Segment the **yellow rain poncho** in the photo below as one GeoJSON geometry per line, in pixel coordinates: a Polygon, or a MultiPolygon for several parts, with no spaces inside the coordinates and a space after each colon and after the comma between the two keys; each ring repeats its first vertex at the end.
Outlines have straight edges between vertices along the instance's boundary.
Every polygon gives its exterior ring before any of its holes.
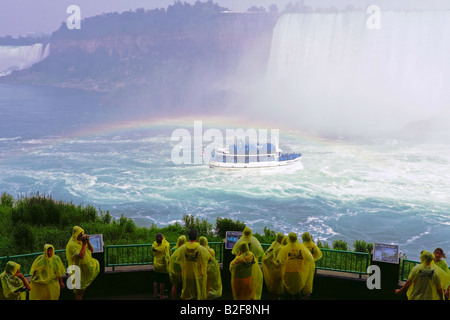
{"type": "MultiPolygon", "coordinates": [[[[232,250],[232,254],[237,255],[239,252],[240,245],[244,242],[248,244],[248,247],[255,257],[257,264],[263,255],[264,251],[258,239],[253,236],[252,231],[249,227],[244,227],[243,234],[234,245],[232,250]]],[[[256,296],[259,300],[262,294],[263,284],[261,280],[260,285],[257,289],[257,293],[256,296]]]]}
{"type": "Polygon", "coordinates": [[[313,257],[314,261],[312,263],[312,267],[310,268],[310,272],[306,281],[305,285],[303,289],[303,293],[304,295],[308,295],[312,293],[313,289],[313,285],[315,269],[315,261],[316,261],[322,258],[322,252],[318,246],[314,243],[312,238],[310,234],[306,232],[302,234],[302,236],[303,244],[306,246],[311,253],[313,257]]]}
{"type": "Polygon", "coordinates": [[[199,238],[199,244],[207,249],[211,255],[211,259],[208,261],[207,268],[207,283],[206,287],[207,293],[207,299],[213,299],[218,298],[222,296],[222,283],[219,264],[215,256],[215,251],[209,247],[207,238],[203,236],[199,238]]]}
{"type": "Polygon", "coordinates": [[[407,296],[409,300],[440,300],[441,298],[438,289],[442,289],[448,287],[450,280],[450,276],[440,268],[434,264],[434,255],[430,252],[424,250],[421,254],[421,264],[417,265],[411,269],[408,279],[411,283],[407,292],[407,296]]]}
{"type": "Polygon", "coordinates": [[[9,261],[6,266],[4,271],[0,275],[0,284],[1,288],[0,295],[0,300],[26,300],[26,295],[25,286],[22,280],[16,276],[16,272],[20,270],[20,265],[13,261],[9,261]]]}
{"type": "Polygon", "coordinates": [[[286,236],[281,233],[277,233],[275,241],[272,242],[271,246],[267,249],[262,258],[261,262],[265,282],[267,287],[267,289],[270,293],[279,294],[284,294],[284,287],[282,282],[281,273],[281,265],[277,261],[277,257],[279,252],[285,244],[286,240],[286,236]]]}
{"type": "Polygon", "coordinates": [[[74,265],[80,267],[80,286],[78,289],[75,280],[74,291],[80,290],[82,291],[86,289],[95,279],[99,273],[100,269],[99,261],[92,257],[92,253],[86,244],[86,249],[85,254],[82,260],[78,255],[82,248],[82,241],[78,240],[78,236],[81,234],[84,234],[84,230],[80,226],[75,226],[72,231],[72,235],[66,246],[66,257],[68,262],[68,266],[74,265]]]}
{"type": "MultiPolygon", "coordinates": [[[[445,260],[441,260],[439,261],[435,261],[435,265],[442,269],[449,277],[450,275],[450,269],[449,269],[447,264],[445,260]]],[[[448,282],[447,286],[443,287],[444,292],[445,291],[449,289],[450,282],[449,284],[448,282]]]]}
{"type": "Polygon", "coordinates": [[[231,280],[232,292],[234,300],[260,300],[261,298],[259,287],[262,287],[263,279],[263,275],[256,258],[253,253],[249,250],[247,242],[242,242],[239,247],[239,251],[237,256],[230,264],[231,280]]]}
{"type": "Polygon", "coordinates": [[[178,284],[182,282],[182,271],[180,266],[178,263],[178,254],[175,254],[176,250],[186,243],[186,236],[182,234],[177,240],[176,246],[171,249],[171,256],[169,262],[169,272],[170,280],[172,284],[178,284]]]}
{"type": "Polygon", "coordinates": [[[163,273],[169,273],[169,267],[168,269],[169,264],[170,254],[169,255],[170,246],[169,242],[165,239],[163,238],[161,242],[162,243],[159,243],[155,241],[152,245],[152,252],[154,257],[153,262],[154,271],[156,272],[163,273]]]}
{"type": "Polygon", "coordinates": [[[58,300],[60,295],[60,283],[62,276],[64,276],[66,272],[65,268],[59,256],[54,254],[54,247],[47,243],[44,247],[44,251],[42,255],[36,258],[32,265],[30,273],[31,275],[31,282],[30,280],[31,290],[29,296],[30,300],[58,300]],[[47,255],[50,247],[52,250],[52,256],[47,255]]]}
{"type": "Polygon", "coordinates": [[[289,233],[287,245],[282,248],[279,253],[277,259],[281,266],[282,278],[285,289],[286,292],[292,295],[297,295],[303,290],[313,265],[314,260],[312,255],[305,245],[299,243],[296,233],[289,233]]]}
{"type": "Polygon", "coordinates": [[[435,265],[441,268],[444,272],[449,272],[450,274],[450,270],[448,266],[448,265],[445,260],[440,260],[439,262],[435,261],[435,265]]]}
{"type": "Polygon", "coordinates": [[[232,252],[232,254],[237,255],[239,252],[239,247],[242,242],[246,242],[248,245],[249,249],[254,255],[257,261],[263,256],[264,252],[264,251],[258,239],[253,236],[252,231],[249,227],[245,227],[243,231],[243,234],[238,240],[233,247],[232,252]]]}
{"type": "Polygon", "coordinates": [[[185,300],[193,299],[200,300],[207,300],[207,292],[206,288],[207,282],[207,270],[208,262],[211,258],[211,255],[207,249],[202,246],[197,242],[188,242],[175,251],[173,255],[177,255],[177,260],[182,270],[182,283],[183,287],[182,289],[181,298],[185,300]]]}

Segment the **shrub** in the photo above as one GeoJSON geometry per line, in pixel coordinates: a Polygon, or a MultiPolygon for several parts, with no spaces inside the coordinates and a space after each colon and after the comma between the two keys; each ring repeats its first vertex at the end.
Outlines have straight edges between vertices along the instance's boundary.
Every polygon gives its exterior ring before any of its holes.
{"type": "Polygon", "coordinates": [[[33,251],[35,247],[35,238],[33,230],[29,225],[20,225],[16,227],[15,228],[13,234],[13,239],[15,246],[15,250],[12,251],[18,253],[29,252],[33,252],[33,251]]]}
{"type": "Polygon", "coordinates": [[[183,218],[185,231],[188,232],[193,229],[197,231],[199,235],[204,235],[204,236],[213,234],[212,229],[212,225],[205,219],[199,220],[199,218],[195,218],[191,215],[184,215],[183,218]]]}
{"type": "Polygon", "coordinates": [[[347,244],[348,243],[342,240],[336,240],[334,241],[333,242],[333,249],[337,250],[341,250],[346,251],[348,250],[347,244]]]}
{"type": "Polygon", "coordinates": [[[275,239],[276,237],[276,232],[266,227],[264,227],[264,231],[263,235],[256,233],[254,235],[260,242],[261,243],[271,244],[275,239]]]}
{"type": "Polygon", "coordinates": [[[369,243],[367,243],[363,240],[355,240],[354,245],[353,243],[355,253],[356,252],[371,253],[372,249],[373,249],[373,245],[369,243]]]}
{"type": "Polygon", "coordinates": [[[246,227],[245,223],[238,220],[236,221],[232,221],[231,219],[225,218],[217,218],[215,226],[215,231],[217,236],[221,238],[225,238],[226,234],[226,231],[241,231],[246,227]]]}
{"type": "Polygon", "coordinates": [[[125,232],[129,234],[133,233],[135,231],[136,227],[135,223],[134,222],[131,218],[128,218],[126,217],[122,214],[119,220],[119,227],[125,232]]]}
{"type": "Polygon", "coordinates": [[[327,242],[323,242],[323,244],[319,239],[317,242],[317,245],[319,248],[330,249],[329,244],[327,242]]]}
{"type": "Polygon", "coordinates": [[[12,196],[5,192],[3,192],[0,199],[0,204],[4,206],[6,206],[12,208],[14,204],[14,198],[12,196]]]}

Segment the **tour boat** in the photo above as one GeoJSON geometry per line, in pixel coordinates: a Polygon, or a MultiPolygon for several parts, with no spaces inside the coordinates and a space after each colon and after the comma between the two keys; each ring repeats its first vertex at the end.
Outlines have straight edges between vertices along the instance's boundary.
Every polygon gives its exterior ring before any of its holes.
{"type": "Polygon", "coordinates": [[[288,166],[301,161],[301,153],[284,153],[276,145],[269,143],[252,145],[246,144],[236,144],[230,145],[229,148],[220,148],[215,150],[214,154],[211,158],[209,164],[210,168],[223,168],[230,169],[253,168],[270,168],[275,167],[288,166]]]}

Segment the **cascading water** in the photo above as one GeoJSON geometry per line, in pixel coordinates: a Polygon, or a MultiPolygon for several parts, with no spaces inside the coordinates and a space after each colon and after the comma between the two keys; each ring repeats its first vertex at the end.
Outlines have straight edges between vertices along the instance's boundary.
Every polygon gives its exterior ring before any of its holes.
{"type": "Polygon", "coordinates": [[[10,73],[15,70],[21,70],[25,69],[42,60],[48,56],[50,52],[50,44],[45,45],[41,43],[37,43],[29,46],[0,46],[0,76],[4,76],[10,73]]]}
{"type": "Polygon", "coordinates": [[[390,11],[380,13],[380,29],[368,29],[367,20],[371,18],[370,14],[362,12],[288,14],[281,16],[275,27],[267,76],[273,101],[282,101],[285,111],[283,116],[289,113],[305,124],[313,124],[325,127],[347,126],[359,129],[378,128],[396,129],[410,122],[448,115],[447,106],[450,101],[450,60],[448,56],[450,49],[450,11],[424,11],[420,12],[390,11]]]}

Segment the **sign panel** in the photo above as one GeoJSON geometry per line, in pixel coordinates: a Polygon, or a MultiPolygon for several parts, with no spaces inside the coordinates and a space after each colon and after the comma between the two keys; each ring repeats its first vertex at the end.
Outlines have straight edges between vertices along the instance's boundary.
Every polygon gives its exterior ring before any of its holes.
{"type": "Polygon", "coordinates": [[[89,235],[89,240],[92,245],[94,249],[94,253],[97,252],[103,252],[104,250],[103,235],[101,234],[95,234],[93,235],[89,235]]]}
{"type": "Polygon", "coordinates": [[[399,264],[399,249],[398,245],[374,243],[373,252],[373,260],[376,261],[397,264],[399,264]]]}
{"type": "Polygon", "coordinates": [[[226,240],[225,249],[231,249],[233,248],[235,244],[242,235],[244,233],[241,231],[227,231],[226,234],[226,240]]]}

